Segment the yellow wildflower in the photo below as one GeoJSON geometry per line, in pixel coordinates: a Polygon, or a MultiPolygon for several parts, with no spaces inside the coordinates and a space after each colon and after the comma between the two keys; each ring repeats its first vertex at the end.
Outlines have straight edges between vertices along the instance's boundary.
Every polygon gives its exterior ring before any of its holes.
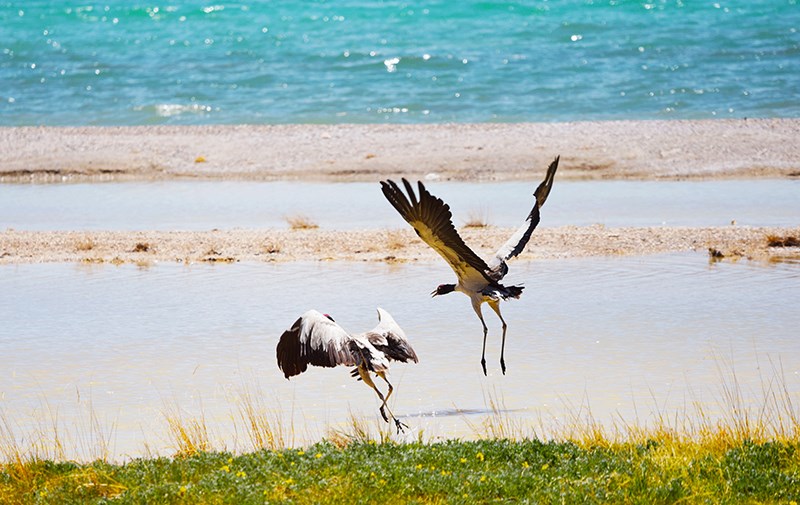
{"type": "Polygon", "coordinates": [[[242,478],[246,477],[246,472],[239,470],[236,474],[237,477],[242,478]]]}
{"type": "Polygon", "coordinates": [[[544,471],[548,469],[549,468],[549,464],[546,463],[542,465],[541,470],[544,471]]]}
{"type": "Polygon", "coordinates": [[[463,457],[461,458],[460,459],[460,463],[462,463],[462,464],[467,462],[467,459],[463,457]]]}
{"type": "Polygon", "coordinates": [[[320,453],[316,453],[315,458],[320,459],[318,458],[322,458],[322,454],[320,453]]]}
{"type": "Polygon", "coordinates": [[[221,471],[226,472],[230,472],[230,468],[229,465],[224,465],[221,467],[221,471]]]}
{"type": "Polygon", "coordinates": [[[526,469],[530,467],[529,463],[526,461],[525,460],[522,464],[522,467],[526,469]]]}
{"type": "Polygon", "coordinates": [[[476,456],[477,459],[482,462],[485,460],[484,454],[482,452],[478,452],[476,456]]]}

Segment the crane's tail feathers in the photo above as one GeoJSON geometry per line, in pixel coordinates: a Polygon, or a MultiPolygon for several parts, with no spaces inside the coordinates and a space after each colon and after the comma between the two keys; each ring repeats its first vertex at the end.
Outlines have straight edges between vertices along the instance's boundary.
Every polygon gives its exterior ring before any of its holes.
{"type": "Polygon", "coordinates": [[[511,285],[513,286],[504,286],[506,292],[502,294],[503,299],[514,298],[519,298],[525,286],[517,286],[511,285]]]}
{"type": "Polygon", "coordinates": [[[559,164],[560,156],[559,154],[549,166],[544,180],[537,188],[534,193],[536,198],[538,207],[541,208],[544,204],[551,190],[555,174],[559,164]]]}

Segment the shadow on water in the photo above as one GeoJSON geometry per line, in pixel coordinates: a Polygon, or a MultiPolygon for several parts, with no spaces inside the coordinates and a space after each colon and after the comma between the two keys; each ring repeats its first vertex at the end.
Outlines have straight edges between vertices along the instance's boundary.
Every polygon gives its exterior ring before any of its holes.
{"type": "Polygon", "coordinates": [[[527,410],[522,408],[514,409],[473,408],[451,408],[449,409],[445,409],[426,412],[420,412],[413,415],[414,418],[433,418],[450,417],[479,416],[517,413],[527,410]]]}
{"type": "Polygon", "coordinates": [[[276,367],[275,348],[279,336],[305,309],[314,308],[332,314],[343,327],[356,333],[376,326],[376,304],[388,310],[407,333],[420,358],[419,364],[394,364],[389,374],[395,390],[391,403],[396,416],[413,420],[416,428],[435,438],[475,437],[466,419],[499,413],[483,392],[495,390],[501,413],[533,422],[542,416],[567,417],[564,407],[589,400],[596,420],[644,418],[699,402],[712,415],[719,399],[719,356],[736,365],[736,379],[745,398],[762,393],[760,363],[782,360],[788,391],[800,391],[800,342],[795,335],[800,323],[800,270],[796,264],[709,263],[703,253],[645,257],[615,257],[514,263],[508,281],[526,283],[523,298],[505,304],[502,311],[509,325],[506,352],[507,376],[499,372],[500,322],[487,313],[489,332],[486,354],[489,377],[484,377],[479,366],[482,331],[465,297],[458,294],[431,299],[428,292],[440,282],[449,282],[453,274],[443,262],[400,265],[340,263],[197,265],[157,265],[145,270],[131,266],[52,264],[11,265],[0,267],[0,292],[11,294],[0,298],[0,347],[3,351],[0,379],[0,410],[21,428],[41,426],[42,418],[58,411],[58,422],[68,423],[90,404],[98,419],[114,426],[113,449],[119,456],[171,451],[163,436],[143,439],[143,434],[165,433],[165,397],[187,415],[201,416],[214,433],[230,450],[241,444],[241,435],[226,430],[235,414],[235,399],[245,384],[258,383],[264,403],[282,411],[301,440],[317,440],[352,414],[379,420],[375,393],[352,379],[344,366],[334,369],[314,368],[287,381],[276,367]]]}

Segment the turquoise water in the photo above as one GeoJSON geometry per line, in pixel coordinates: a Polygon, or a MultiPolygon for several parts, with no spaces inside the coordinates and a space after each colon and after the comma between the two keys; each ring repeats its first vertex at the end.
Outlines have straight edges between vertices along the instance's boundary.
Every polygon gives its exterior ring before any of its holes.
{"type": "Polygon", "coordinates": [[[232,123],[424,123],[800,116],[800,8],[796,0],[704,1],[520,1],[402,2],[398,1],[302,2],[292,1],[192,2],[185,0],[105,1],[0,1],[0,125],[102,125],[232,123]]]}

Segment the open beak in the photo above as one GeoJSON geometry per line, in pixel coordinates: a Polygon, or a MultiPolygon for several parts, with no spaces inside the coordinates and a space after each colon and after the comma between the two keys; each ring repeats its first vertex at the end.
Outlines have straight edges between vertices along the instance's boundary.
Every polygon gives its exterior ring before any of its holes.
{"type": "Polygon", "coordinates": [[[437,296],[438,292],[437,294],[437,290],[435,290],[431,293],[431,297],[433,297],[437,296]]]}

